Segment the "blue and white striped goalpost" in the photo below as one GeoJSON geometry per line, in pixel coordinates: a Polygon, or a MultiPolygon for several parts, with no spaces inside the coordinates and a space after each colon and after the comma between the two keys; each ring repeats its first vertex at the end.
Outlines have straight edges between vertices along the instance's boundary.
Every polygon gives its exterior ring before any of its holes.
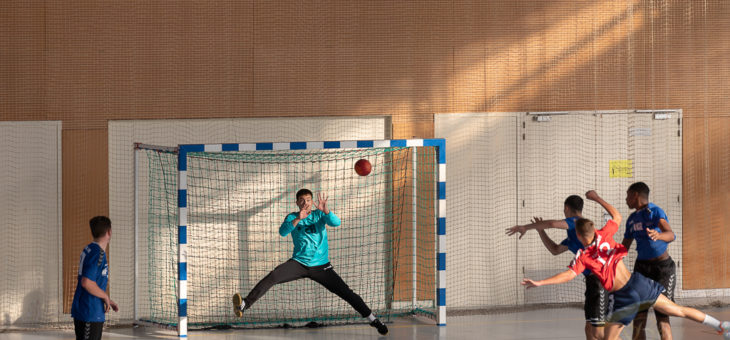
{"type": "MultiPolygon", "coordinates": [[[[397,140],[369,140],[347,141],[297,142],[227,144],[193,144],[179,145],[178,152],[178,317],[178,336],[186,339],[188,322],[187,311],[187,219],[187,153],[194,152],[260,151],[271,150],[307,150],[330,149],[365,148],[407,147],[434,147],[438,155],[437,220],[437,247],[438,251],[437,260],[437,310],[436,321],[439,326],[446,326],[446,178],[445,139],[401,139],[397,140]]],[[[415,282],[413,286],[416,289],[415,282]]]]}

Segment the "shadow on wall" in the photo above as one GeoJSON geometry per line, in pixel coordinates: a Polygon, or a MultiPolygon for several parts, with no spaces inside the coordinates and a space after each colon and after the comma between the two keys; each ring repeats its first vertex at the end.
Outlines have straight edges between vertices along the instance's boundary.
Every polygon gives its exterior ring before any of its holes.
{"type": "Polygon", "coordinates": [[[3,318],[2,324],[3,328],[1,330],[0,328],[0,333],[3,333],[5,330],[5,326],[11,325],[10,316],[8,313],[4,313],[3,318]]]}
{"type": "MultiPolygon", "coordinates": [[[[44,319],[43,307],[45,299],[43,293],[39,288],[28,293],[23,300],[22,308],[22,312],[19,318],[11,324],[18,326],[21,325],[36,325],[44,319]]],[[[10,317],[6,313],[4,321],[6,325],[10,325],[10,317]]]]}

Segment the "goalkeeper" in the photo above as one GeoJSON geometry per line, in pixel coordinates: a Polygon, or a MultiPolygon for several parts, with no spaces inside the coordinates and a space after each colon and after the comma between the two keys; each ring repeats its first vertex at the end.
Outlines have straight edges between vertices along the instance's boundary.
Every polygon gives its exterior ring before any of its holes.
{"type": "Polygon", "coordinates": [[[339,226],[341,222],[339,218],[327,208],[327,196],[322,193],[318,193],[317,202],[313,209],[313,193],[307,189],[301,189],[296,194],[296,201],[299,211],[288,214],[279,229],[279,234],[283,237],[291,234],[294,245],[294,249],[292,258],[278,266],[255,285],[255,286],[244,299],[239,293],[233,294],[234,311],[237,317],[242,317],[245,310],[249,308],[273,286],[280,283],[284,283],[303,278],[309,278],[322,285],[330,291],[346,301],[359,313],[365,318],[369,319],[371,326],[376,328],[380,334],[387,334],[388,330],[385,324],[375,317],[370,309],[358,294],[352,291],[349,287],[335,271],[328,258],[328,242],[326,225],[333,227],[339,226]]]}

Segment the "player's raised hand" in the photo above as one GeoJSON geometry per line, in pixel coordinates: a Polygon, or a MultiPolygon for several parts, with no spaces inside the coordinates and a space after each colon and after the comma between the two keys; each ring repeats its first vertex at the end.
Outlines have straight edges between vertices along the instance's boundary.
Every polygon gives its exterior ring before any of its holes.
{"type": "Polygon", "coordinates": [[[589,190],[585,195],[587,199],[595,201],[596,201],[601,198],[600,197],[596,192],[595,190],[589,190]]]}
{"type": "Polygon", "coordinates": [[[316,204],[317,209],[323,212],[324,213],[328,215],[329,211],[327,207],[327,201],[328,199],[326,194],[322,193],[318,193],[317,196],[317,206],[316,204]]]}
{"type": "Polygon", "coordinates": [[[649,237],[652,241],[657,241],[659,238],[660,232],[659,232],[654,229],[647,229],[647,233],[649,237]]]}
{"type": "Polygon", "coordinates": [[[310,213],[311,211],[311,207],[306,205],[301,207],[298,215],[298,219],[301,220],[305,219],[310,213]]]}
{"type": "Polygon", "coordinates": [[[538,287],[541,285],[536,281],[534,281],[530,279],[526,278],[524,278],[521,283],[524,286],[529,289],[530,288],[538,287]]]}
{"type": "Polygon", "coordinates": [[[526,232],[527,231],[525,227],[525,226],[520,225],[516,225],[514,226],[506,229],[506,235],[509,236],[519,233],[519,235],[518,239],[521,239],[526,232]]]}

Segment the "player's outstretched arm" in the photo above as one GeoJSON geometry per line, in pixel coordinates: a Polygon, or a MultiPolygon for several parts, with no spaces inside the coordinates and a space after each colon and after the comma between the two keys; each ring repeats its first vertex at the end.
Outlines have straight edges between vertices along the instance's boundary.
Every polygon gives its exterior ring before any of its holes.
{"type": "Polygon", "coordinates": [[[553,255],[558,255],[570,249],[566,246],[561,244],[556,244],[547,234],[543,229],[537,229],[537,231],[543,244],[549,252],[553,255]]]}
{"type": "Polygon", "coordinates": [[[325,223],[330,226],[336,227],[341,225],[341,221],[337,215],[332,212],[328,209],[327,204],[328,198],[326,194],[322,193],[318,193],[317,196],[318,199],[316,207],[325,214],[324,219],[325,223]]]}
{"type": "Polygon", "coordinates": [[[308,217],[311,212],[311,204],[305,204],[299,206],[300,210],[297,214],[288,214],[279,229],[279,233],[283,238],[293,231],[300,221],[308,217]]]}
{"type": "Polygon", "coordinates": [[[294,229],[298,223],[300,221],[308,216],[307,210],[302,209],[298,214],[291,214],[287,215],[284,221],[279,228],[279,232],[280,236],[284,237],[291,233],[294,229]]]}
{"type": "Polygon", "coordinates": [[[622,217],[616,208],[611,205],[600,197],[593,189],[585,193],[587,199],[592,200],[598,203],[609,213],[616,224],[621,225],[622,217]]]}
{"type": "Polygon", "coordinates": [[[519,238],[521,239],[528,230],[534,229],[538,230],[542,230],[550,228],[563,229],[568,229],[568,224],[563,220],[544,220],[539,217],[534,217],[530,224],[522,225],[517,225],[506,229],[506,235],[511,236],[519,232],[519,238]]]}
{"type": "Polygon", "coordinates": [[[572,270],[567,270],[557,274],[549,278],[542,280],[535,281],[527,278],[523,279],[521,284],[529,288],[537,287],[547,285],[552,285],[565,283],[570,281],[577,276],[572,270]]]}
{"type": "Polygon", "coordinates": [[[328,198],[326,194],[322,193],[317,193],[317,202],[316,206],[318,210],[322,211],[324,214],[328,214],[329,210],[327,206],[327,202],[328,198]]]}

